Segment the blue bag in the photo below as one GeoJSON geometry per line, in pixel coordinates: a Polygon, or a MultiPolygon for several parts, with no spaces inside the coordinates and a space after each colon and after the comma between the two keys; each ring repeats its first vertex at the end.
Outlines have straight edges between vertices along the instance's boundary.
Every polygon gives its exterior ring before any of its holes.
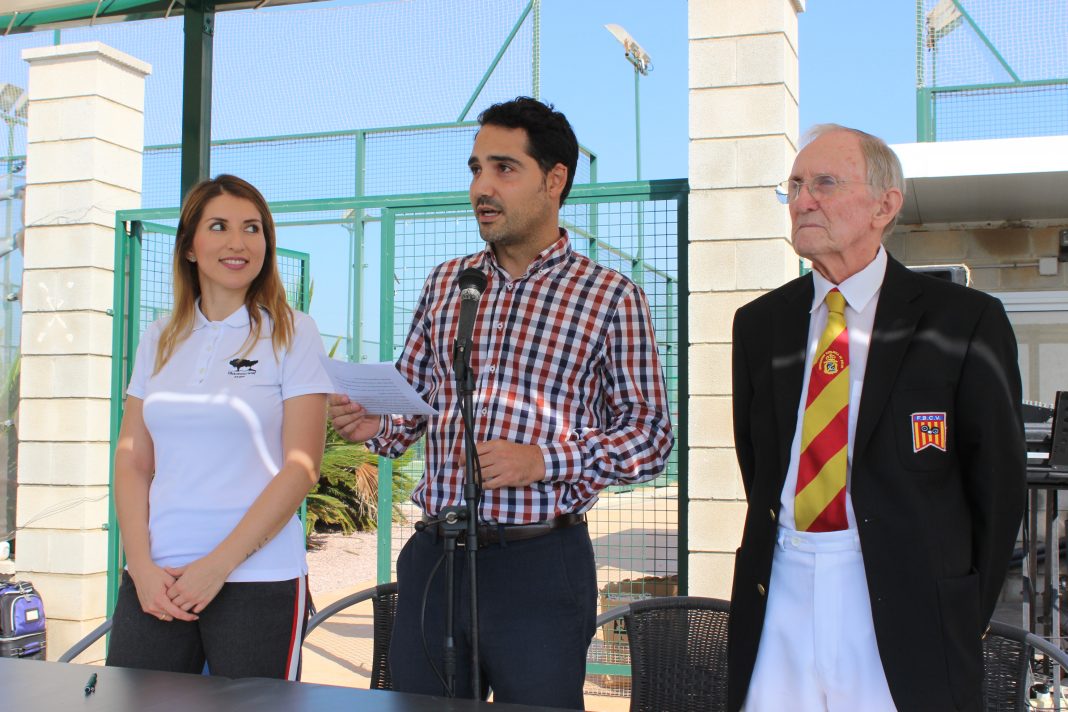
{"type": "Polygon", "coordinates": [[[6,657],[44,659],[46,650],[46,619],[42,600],[30,582],[10,582],[5,584],[0,584],[0,656],[6,657]]]}

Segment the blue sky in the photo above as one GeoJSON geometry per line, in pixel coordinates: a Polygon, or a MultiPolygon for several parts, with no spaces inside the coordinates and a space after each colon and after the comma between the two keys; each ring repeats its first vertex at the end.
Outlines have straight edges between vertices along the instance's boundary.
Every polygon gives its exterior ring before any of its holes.
{"type": "MultiPolygon", "coordinates": [[[[542,0],[542,94],[569,115],[582,141],[601,154],[600,180],[625,180],[634,178],[633,72],[619,44],[602,26],[607,23],[621,24],[645,48],[653,60],[654,70],[641,79],[642,178],[673,178],[687,175],[688,112],[687,105],[687,3],[683,0],[636,1],[630,0],[542,0]]],[[[835,122],[861,128],[894,143],[915,141],[915,4],[910,0],[887,2],[860,2],[856,0],[808,0],[806,12],[799,16],[800,90],[800,122],[802,129],[814,123],[835,122]]]]}
{"type": "MultiPolygon", "coordinates": [[[[642,178],[679,178],[687,175],[688,109],[687,0],[542,0],[541,96],[569,116],[581,141],[600,155],[600,181],[634,179],[634,75],[619,43],[602,26],[608,23],[622,24],[650,55],[655,68],[641,80],[642,178]]],[[[809,0],[799,22],[801,70],[800,127],[826,122],[843,123],[874,133],[893,143],[915,141],[915,3],[911,0],[872,2],[854,0],[809,0]]],[[[360,0],[335,0],[322,6],[352,4],[360,0]]]]}
{"type": "MultiPolygon", "coordinates": [[[[266,9],[258,41],[233,30],[235,19],[218,20],[215,59],[232,70],[216,78],[215,138],[417,123],[429,120],[452,120],[500,40],[488,37],[479,44],[482,23],[511,24],[514,4],[468,6],[468,14],[417,19],[417,27],[397,37],[395,14],[406,12],[405,3],[378,8],[367,36],[352,24],[361,18],[339,19],[336,13],[315,11],[362,3],[366,0],[334,0],[301,6],[266,9]],[[348,59],[388,55],[388,48],[407,41],[428,64],[442,67],[430,77],[395,62],[376,68],[366,64],[330,66],[321,59],[342,48],[348,59]],[[244,66],[286,77],[284,102],[277,101],[278,83],[252,79],[231,68],[244,66]],[[436,43],[430,38],[463,31],[477,35],[462,42],[436,43]],[[475,74],[462,74],[448,61],[458,51],[475,74]],[[291,24],[295,12],[305,13],[301,32],[294,34],[291,24]],[[406,87],[397,101],[383,97],[396,87],[406,87]],[[319,70],[301,73],[302,64],[314,60],[319,70]],[[494,18],[497,9],[509,16],[494,18]]],[[[682,178],[688,174],[688,45],[687,0],[541,0],[541,97],[555,104],[572,122],[581,141],[598,154],[600,182],[634,179],[634,73],[619,44],[603,26],[609,22],[624,26],[652,56],[653,72],[640,79],[643,178],[682,178]]],[[[897,143],[915,140],[914,1],[877,2],[854,0],[809,0],[807,11],[800,16],[801,126],[830,121],[855,126],[897,143]]],[[[98,37],[154,65],[146,99],[155,117],[145,129],[148,144],[177,141],[180,110],[180,20],[172,20],[134,36],[115,25],[64,31],[64,41],[75,42],[98,37]]],[[[343,332],[346,319],[342,309],[347,273],[341,262],[314,259],[318,296],[312,306],[323,332],[343,332]]],[[[26,69],[17,52],[32,38],[15,36],[0,44],[12,61],[0,71],[8,81],[24,85],[26,69]]],[[[284,187],[324,177],[328,167],[315,161],[315,171],[305,161],[284,172],[284,187]]],[[[311,231],[285,246],[312,251],[327,238],[311,231]]],[[[447,188],[462,189],[468,172],[459,159],[447,188]]],[[[368,298],[377,294],[377,278],[372,273],[365,288],[368,298]]],[[[261,180],[252,168],[237,171],[255,181],[261,180]]],[[[468,115],[472,119],[486,102],[481,102],[468,115]]],[[[229,168],[221,161],[213,169],[229,168]]]]}

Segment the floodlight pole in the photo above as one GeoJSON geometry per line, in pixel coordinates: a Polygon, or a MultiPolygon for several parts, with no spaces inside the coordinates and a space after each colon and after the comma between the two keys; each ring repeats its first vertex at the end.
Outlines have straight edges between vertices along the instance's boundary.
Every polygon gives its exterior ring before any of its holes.
{"type": "Polygon", "coordinates": [[[636,180],[641,180],[641,153],[640,130],[640,100],[639,85],[640,73],[639,69],[636,65],[634,68],[634,86],[635,108],[635,131],[636,153],[636,180]]]}
{"type": "Polygon", "coordinates": [[[640,128],[640,75],[648,73],[652,67],[650,57],[624,28],[616,24],[608,24],[604,27],[623,45],[626,59],[632,64],[634,70],[635,144],[636,180],[641,180],[641,151],[640,128]]]}

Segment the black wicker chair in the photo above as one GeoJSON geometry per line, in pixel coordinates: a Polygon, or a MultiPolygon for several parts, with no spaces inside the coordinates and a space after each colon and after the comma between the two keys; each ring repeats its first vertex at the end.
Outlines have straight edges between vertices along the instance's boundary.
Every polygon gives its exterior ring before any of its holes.
{"type": "Polygon", "coordinates": [[[662,597],[636,601],[610,610],[597,618],[598,627],[622,619],[628,639],[632,671],[630,712],[714,712],[727,709],[727,627],[729,615],[729,601],[698,597],[662,597]]]}
{"type": "MultiPolygon", "coordinates": [[[[354,605],[370,599],[373,607],[373,646],[370,689],[393,689],[388,664],[388,655],[396,609],[397,593],[397,584],[392,582],[365,589],[345,597],[317,612],[309,618],[305,640],[312,631],[333,615],[354,605]]],[[[70,662],[111,629],[112,622],[109,618],[76,643],[58,658],[58,662],[70,662]]]]}
{"type": "Polygon", "coordinates": [[[70,662],[89,647],[98,639],[110,631],[112,624],[112,618],[107,618],[100,625],[77,642],[57,659],[58,662],[66,663],[70,662]]]}
{"type": "MultiPolygon", "coordinates": [[[[984,670],[983,689],[984,709],[990,712],[1004,712],[1029,709],[1029,695],[1033,670],[1041,666],[1036,661],[1036,654],[1041,654],[1050,665],[1059,665],[1064,675],[1068,670],[1068,654],[1048,640],[1022,629],[993,620],[983,642],[984,670]]],[[[1054,694],[1059,694],[1059,690],[1054,690],[1054,694]]]]}
{"type": "Polygon", "coordinates": [[[373,644],[370,689],[391,690],[392,684],[388,661],[389,650],[397,604],[397,582],[390,582],[356,592],[333,603],[314,614],[309,620],[305,640],[312,631],[333,615],[352,606],[370,599],[373,607],[373,644]]]}

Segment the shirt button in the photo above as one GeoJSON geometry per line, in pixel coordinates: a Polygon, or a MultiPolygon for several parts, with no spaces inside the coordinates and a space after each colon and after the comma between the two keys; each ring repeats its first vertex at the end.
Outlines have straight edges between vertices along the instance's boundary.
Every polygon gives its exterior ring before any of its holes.
{"type": "Polygon", "coordinates": [[[496,329],[499,330],[503,329],[503,323],[499,323],[496,325],[496,329]]]}
{"type": "Polygon", "coordinates": [[[797,537],[793,537],[792,536],[791,541],[792,546],[797,547],[799,548],[801,544],[801,539],[797,537]]]}
{"type": "Polygon", "coordinates": [[[496,372],[495,371],[495,365],[491,365],[488,370],[492,373],[496,372]]]}
{"type": "Polygon", "coordinates": [[[506,285],[506,290],[508,291],[512,291],[513,287],[513,284],[510,284],[510,283],[506,285]]]}
{"type": "Polygon", "coordinates": [[[483,408],[481,411],[481,412],[483,415],[487,415],[488,414],[488,410],[487,408],[483,408]]]}
{"type": "Polygon", "coordinates": [[[765,587],[761,584],[757,584],[756,588],[760,596],[765,596],[766,592],[766,591],[765,587]]]}

